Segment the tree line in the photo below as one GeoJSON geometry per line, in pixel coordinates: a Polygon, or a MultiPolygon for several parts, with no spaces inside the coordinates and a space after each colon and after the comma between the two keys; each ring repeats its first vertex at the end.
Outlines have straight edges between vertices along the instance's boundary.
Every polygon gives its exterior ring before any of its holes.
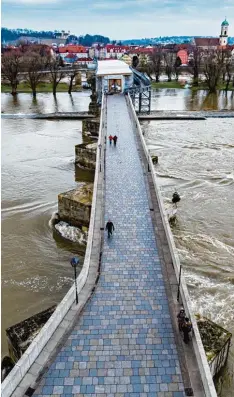
{"type": "MultiPolygon", "coordinates": [[[[20,80],[20,76],[24,73],[24,79],[28,84],[32,91],[33,96],[36,97],[38,85],[43,81],[44,72],[47,71],[47,75],[52,86],[53,95],[56,96],[57,89],[58,85],[63,78],[67,76],[69,78],[68,93],[71,95],[74,78],[78,84],[81,84],[81,76],[79,70],[72,70],[69,72],[63,72],[63,61],[59,56],[51,55],[51,53],[46,46],[40,45],[32,45],[30,46],[23,46],[20,48],[2,54],[2,62],[1,66],[2,74],[2,78],[7,80],[11,86],[11,93],[13,96],[17,95],[17,90],[20,80]]],[[[89,73],[88,78],[88,84],[90,78],[89,73]]]]}
{"type": "MultiPolygon", "coordinates": [[[[201,76],[204,76],[206,85],[210,92],[216,92],[216,91],[221,83],[225,85],[225,90],[228,90],[231,82],[234,88],[234,62],[231,50],[229,48],[221,49],[216,49],[212,48],[202,49],[195,46],[191,46],[188,51],[190,55],[187,70],[193,77],[193,86],[197,87],[200,82],[201,76]]],[[[133,58],[133,66],[144,72],[152,79],[152,75],[157,83],[158,81],[159,83],[160,77],[164,72],[166,74],[169,82],[172,80],[172,75],[177,81],[182,70],[181,65],[181,60],[177,55],[177,51],[166,51],[163,47],[159,46],[154,48],[150,56],[148,57],[142,57],[139,62],[138,56],[133,58]]]]}
{"type": "MultiPolygon", "coordinates": [[[[60,56],[53,54],[47,46],[41,45],[23,45],[19,48],[2,53],[2,77],[9,81],[12,91],[12,95],[16,95],[19,82],[20,74],[24,72],[24,78],[30,87],[32,91],[33,96],[36,96],[38,84],[43,80],[44,71],[48,70],[49,81],[51,82],[53,95],[56,95],[57,87],[59,83],[65,76],[69,76],[69,83],[68,92],[71,93],[74,79],[77,79],[79,75],[79,70],[74,70],[68,73],[63,72],[63,61],[60,56]]],[[[234,69],[232,53],[229,49],[203,49],[193,46],[189,52],[191,55],[187,69],[193,77],[193,86],[199,86],[201,75],[204,76],[204,82],[210,92],[216,92],[222,82],[225,86],[225,90],[228,90],[231,82],[234,88],[234,69]]],[[[138,57],[134,56],[132,61],[134,67],[147,74],[152,79],[159,83],[162,74],[166,73],[169,83],[174,76],[177,81],[181,72],[181,60],[176,51],[167,51],[162,47],[155,47],[152,52],[149,58],[146,56],[141,57],[139,62],[138,57]]]]}

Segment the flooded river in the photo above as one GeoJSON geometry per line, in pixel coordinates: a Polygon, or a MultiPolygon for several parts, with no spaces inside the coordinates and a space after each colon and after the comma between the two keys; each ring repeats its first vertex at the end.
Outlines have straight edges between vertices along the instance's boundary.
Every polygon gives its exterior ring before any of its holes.
{"type": "MultiPolygon", "coordinates": [[[[203,314],[224,327],[234,334],[234,203],[234,119],[208,119],[204,121],[175,121],[173,123],[166,121],[141,122],[149,149],[155,154],[159,156],[159,162],[155,169],[165,202],[169,203],[176,188],[181,196],[181,201],[178,206],[178,222],[173,229],[176,244],[194,307],[194,311],[203,314]]],[[[233,374],[234,368],[234,350],[232,346],[229,363],[229,372],[233,374]]],[[[226,381],[227,390],[223,396],[233,396],[232,391],[228,391],[230,387],[226,381]]],[[[228,381],[234,382],[231,375],[228,381]]]]}
{"type": "MultiPolygon", "coordinates": [[[[7,353],[5,333],[6,328],[60,301],[71,285],[73,274],[69,261],[73,253],[78,254],[82,260],[83,254],[81,247],[77,248],[77,244],[63,240],[52,233],[49,221],[53,213],[57,211],[57,198],[58,194],[76,187],[74,161],[75,145],[82,142],[82,121],[56,121],[21,119],[3,119],[2,118],[2,355],[7,353]]],[[[18,113],[54,111],[55,103],[51,95],[38,95],[38,100],[33,102],[31,96],[27,94],[21,94],[16,102],[8,95],[2,95],[2,107],[9,113],[18,113]]],[[[87,110],[89,101],[89,95],[83,93],[73,97],[74,110],[87,110]]],[[[57,98],[57,106],[66,111],[71,110],[71,100],[68,94],[57,98]]]]}
{"type": "MultiPolygon", "coordinates": [[[[60,301],[71,285],[73,273],[69,261],[74,252],[82,258],[83,254],[77,244],[63,240],[53,235],[49,222],[51,216],[57,209],[57,194],[76,187],[74,163],[74,145],[82,142],[81,121],[50,121],[21,118],[11,119],[3,117],[2,122],[2,355],[7,354],[5,328],[60,301]]],[[[156,170],[165,201],[169,202],[176,188],[181,196],[178,213],[178,222],[173,231],[195,310],[208,316],[234,333],[234,219],[233,212],[234,176],[234,119],[208,119],[204,121],[151,121],[142,123],[148,146],[160,158],[156,170]]],[[[56,102],[51,94],[39,94],[37,100],[33,101],[30,94],[20,94],[16,101],[9,94],[2,94],[2,111],[6,114],[48,113],[58,111],[87,111],[90,93],[73,93],[72,97],[65,93],[58,94],[56,102]]],[[[208,97],[203,91],[193,94],[187,90],[163,90],[153,91],[152,110],[171,110],[234,109],[233,93],[221,94],[217,97],[208,97]]],[[[229,385],[230,376],[224,387],[222,396],[231,397],[233,388],[229,385]]],[[[234,363],[234,349],[232,348],[229,363],[229,372],[233,371],[234,363]]]]}

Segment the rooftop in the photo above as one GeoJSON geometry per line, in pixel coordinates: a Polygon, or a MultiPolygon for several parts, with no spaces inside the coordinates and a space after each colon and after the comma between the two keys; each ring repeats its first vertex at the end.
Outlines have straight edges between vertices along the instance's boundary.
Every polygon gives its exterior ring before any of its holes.
{"type": "Polygon", "coordinates": [[[195,42],[196,46],[205,47],[212,47],[219,46],[219,38],[195,38],[195,42]]]}
{"type": "Polygon", "coordinates": [[[132,73],[131,69],[129,67],[125,62],[118,60],[106,60],[102,61],[98,61],[97,73],[97,76],[109,75],[118,74],[131,75],[132,73]]]}
{"type": "Polygon", "coordinates": [[[229,24],[227,20],[226,21],[226,17],[225,20],[222,22],[222,26],[229,26],[229,24]]]}

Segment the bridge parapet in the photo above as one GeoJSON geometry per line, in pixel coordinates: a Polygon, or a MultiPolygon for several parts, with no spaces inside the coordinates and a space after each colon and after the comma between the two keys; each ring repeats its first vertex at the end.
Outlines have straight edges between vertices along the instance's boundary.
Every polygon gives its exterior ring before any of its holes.
{"type": "MultiPolygon", "coordinates": [[[[71,287],[52,315],[9,374],[1,384],[2,397],[18,396],[23,396],[28,388],[33,386],[41,371],[46,365],[53,351],[67,333],[68,329],[72,324],[73,319],[82,308],[87,301],[82,300],[78,308],[75,302],[75,282],[71,287]],[[40,355],[40,360],[37,359],[40,355]],[[38,364],[39,360],[41,365],[38,364]]],[[[104,95],[102,97],[102,107],[99,132],[98,145],[99,149],[96,156],[96,166],[93,191],[92,206],[89,227],[88,239],[83,267],[77,279],[77,286],[78,296],[85,287],[87,282],[89,285],[88,276],[91,271],[91,257],[95,241],[95,249],[99,248],[100,252],[102,234],[101,236],[100,229],[103,225],[103,207],[102,203],[103,197],[103,189],[104,151],[100,151],[104,144],[105,118],[106,114],[105,110],[106,104],[106,99],[104,95]]],[[[95,255],[99,258],[99,252],[95,255]]]]}
{"type": "Polygon", "coordinates": [[[174,240],[168,220],[168,218],[165,210],[161,193],[156,179],[154,166],[143,136],[140,124],[133,105],[130,95],[129,94],[127,99],[132,119],[140,138],[142,145],[148,164],[148,169],[151,173],[152,178],[157,199],[162,220],[171,256],[175,273],[179,287],[180,297],[186,312],[190,318],[193,328],[193,334],[192,341],[197,363],[202,381],[205,394],[206,397],[217,397],[217,395],[213,380],[200,335],[195,317],[193,313],[191,301],[185,280],[174,240]]]}

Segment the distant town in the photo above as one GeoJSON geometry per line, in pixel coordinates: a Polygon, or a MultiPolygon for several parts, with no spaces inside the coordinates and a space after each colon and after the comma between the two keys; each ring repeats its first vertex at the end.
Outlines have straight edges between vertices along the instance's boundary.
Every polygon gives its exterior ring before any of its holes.
{"type": "Polygon", "coordinates": [[[220,37],[180,36],[161,37],[148,39],[124,40],[120,41],[114,40],[110,41],[108,37],[97,35],[76,36],[69,31],[43,31],[39,32],[26,29],[12,29],[2,28],[2,52],[6,51],[15,47],[19,47],[23,45],[37,44],[49,46],[55,54],[59,54],[65,64],[78,64],[87,65],[93,62],[93,59],[108,59],[113,58],[118,59],[122,58],[130,64],[134,55],[138,56],[140,63],[144,62],[149,59],[153,51],[154,47],[160,46],[167,50],[179,51],[182,50],[179,54],[181,58],[182,64],[188,64],[189,58],[189,49],[194,45],[203,48],[211,47],[213,48],[222,45],[228,46],[230,50],[234,50],[234,37],[228,37],[228,29],[224,32],[226,36],[225,40],[220,37]]]}
{"type": "MultiPolygon", "coordinates": [[[[193,85],[198,86],[201,75],[206,77],[206,83],[210,92],[215,92],[218,86],[226,90],[230,89],[230,82],[234,88],[234,38],[229,37],[229,23],[226,18],[222,22],[216,37],[191,37],[185,36],[175,37],[164,37],[138,40],[112,41],[107,37],[99,35],[76,36],[69,31],[44,31],[38,32],[25,29],[13,29],[2,28],[2,75],[5,83],[11,84],[13,96],[19,81],[17,77],[20,72],[26,75],[30,67],[38,74],[36,79],[30,75],[26,78],[34,94],[40,81],[39,77],[47,70],[51,72],[53,87],[54,95],[63,76],[57,74],[60,69],[66,67],[82,67],[92,70],[96,69],[97,60],[108,60],[113,59],[120,60],[146,74],[153,81],[158,83],[162,74],[166,74],[169,82],[173,79],[178,80],[179,76],[186,69],[193,77],[193,85]],[[10,64],[14,56],[13,66],[10,64]],[[17,69],[14,63],[17,62],[17,69]],[[215,63],[217,67],[213,69],[215,63]]],[[[73,83],[72,79],[69,90],[71,91],[73,83]]]]}

